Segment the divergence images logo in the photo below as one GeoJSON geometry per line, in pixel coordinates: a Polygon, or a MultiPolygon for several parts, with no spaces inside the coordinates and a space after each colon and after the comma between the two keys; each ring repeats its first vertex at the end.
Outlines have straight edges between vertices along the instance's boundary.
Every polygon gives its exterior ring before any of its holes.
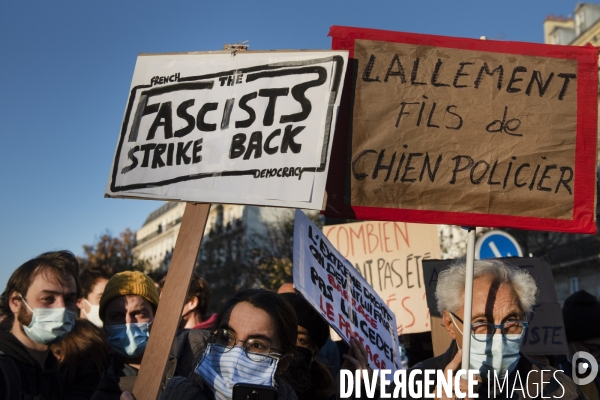
{"type": "Polygon", "coordinates": [[[591,354],[586,352],[581,351],[575,353],[572,360],[572,378],[574,382],[578,385],[585,385],[591,383],[596,377],[598,373],[598,364],[595,358],[591,354]]]}

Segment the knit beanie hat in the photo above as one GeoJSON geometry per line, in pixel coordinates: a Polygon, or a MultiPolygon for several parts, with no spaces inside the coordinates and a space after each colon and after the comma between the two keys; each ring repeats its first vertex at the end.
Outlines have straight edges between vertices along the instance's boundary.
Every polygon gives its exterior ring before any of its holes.
{"type": "Polygon", "coordinates": [[[154,282],[150,277],[143,273],[138,271],[125,271],[116,274],[110,279],[106,286],[100,301],[99,315],[102,321],[104,320],[106,309],[109,303],[117,297],[128,295],[139,295],[151,303],[155,310],[158,306],[159,300],[159,295],[154,282]]]}
{"type": "Polygon", "coordinates": [[[307,330],[311,338],[319,350],[324,346],[330,336],[328,324],[320,315],[302,296],[295,293],[282,293],[280,295],[291,304],[297,315],[298,321],[298,325],[301,326],[307,330]]]}
{"type": "Polygon", "coordinates": [[[565,301],[563,308],[563,316],[567,340],[570,342],[579,341],[594,338],[600,338],[600,303],[596,297],[584,290],[581,290],[568,297],[565,301]]]}

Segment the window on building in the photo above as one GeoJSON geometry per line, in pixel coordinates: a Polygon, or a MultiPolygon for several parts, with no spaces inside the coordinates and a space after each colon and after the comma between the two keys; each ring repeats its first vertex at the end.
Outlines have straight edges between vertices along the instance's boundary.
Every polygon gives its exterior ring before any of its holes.
{"type": "Polygon", "coordinates": [[[221,205],[219,205],[217,209],[217,213],[216,222],[217,227],[219,228],[223,227],[224,219],[224,213],[223,206],[221,205]]]}

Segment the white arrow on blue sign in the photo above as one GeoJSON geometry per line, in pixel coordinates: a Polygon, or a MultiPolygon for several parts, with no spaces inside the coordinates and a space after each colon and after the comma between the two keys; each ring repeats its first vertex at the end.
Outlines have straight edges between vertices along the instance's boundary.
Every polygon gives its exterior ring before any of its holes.
{"type": "Polygon", "coordinates": [[[504,257],[522,257],[523,254],[519,244],[513,237],[504,231],[496,230],[492,230],[485,233],[477,240],[475,258],[478,259],[484,259],[504,257]]]}

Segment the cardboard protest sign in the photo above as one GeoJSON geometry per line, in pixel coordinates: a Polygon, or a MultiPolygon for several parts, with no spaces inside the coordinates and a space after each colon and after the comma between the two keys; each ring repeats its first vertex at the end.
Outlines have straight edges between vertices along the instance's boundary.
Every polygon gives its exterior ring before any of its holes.
{"type": "Polygon", "coordinates": [[[323,233],[344,258],[348,259],[385,302],[395,315],[398,324],[403,325],[403,333],[415,333],[431,330],[429,314],[425,297],[425,286],[423,280],[421,262],[427,259],[437,259],[441,257],[439,239],[436,225],[370,221],[337,225],[323,226],[323,233]]]}
{"type": "Polygon", "coordinates": [[[294,286],[347,343],[352,337],[358,339],[364,346],[369,356],[369,362],[373,369],[389,369],[394,371],[400,368],[400,359],[396,328],[396,317],[384,301],[352,265],[335,248],[316,225],[301,211],[297,210],[295,215],[293,276],[294,286]]]}
{"type": "Polygon", "coordinates": [[[335,145],[327,187],[328,199],[326,215],[334,217],[518,228],[592,233],[596,231],[595,208],[597,105],[597,52],[595,47],[575,47],[476,40],[332,26],[333,50],[347,49],[353,61],[349,67],[335,145]]]}
{"type": "Polygon", "coordinates": [[[144,55],[138,57],[121,130],[106,191],[108,197],[135,197],[168,200],[265,205],[319,209],[323,207],[324,189],[335,123],[347,58],[347,51],[313,51],[309,52],[238,52],[235,56],[228,52],[144,55]]]}
{"type": "MultiPolygon", "coordinates": [[[[565,330],[562,315],[562,310],[557,297],[550,265],[543,259],[534,257],[528,258],[513,257],[501,259],[511,264],[527,270],[535,280],[538,288],[538,294],[534,308],[527,318],[529,325],[522,340],[521,351],[526,354],[537,355],[555,355],[566,354],[568,350],[565,330]]],[[[437,277],[439,273],[450,266],[455,260],[424,260],[423,265],[423,273],[427,296],[427,301],[432,317],[442,318],[437,309],[437,303],[435,297],[435,291],[437,284],[437,277]]],[[[444,337],[440,340],[449,343],[449,338],[444,337]]]]}

